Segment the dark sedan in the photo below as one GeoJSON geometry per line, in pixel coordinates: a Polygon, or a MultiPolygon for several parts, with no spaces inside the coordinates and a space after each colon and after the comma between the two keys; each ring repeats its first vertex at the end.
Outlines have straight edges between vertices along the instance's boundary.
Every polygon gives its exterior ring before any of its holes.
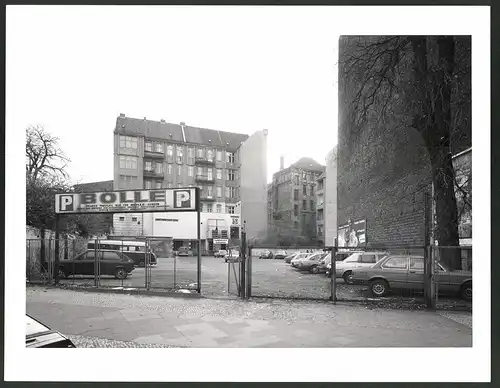
{"type": "MultiPolygon", "coordinates": [[[[379,261],[371,267],[366,268],[354,269],[352,275],[352,281],[356,284],[363,284],[368,285],[373,295],[379,297],[384,296],[392,289],[401,289],[424,290],[424,259],[422,256],[400,255],[389,255],[379,261]]],[[[438,291],[442,293],[455,293],[467,300],[472,300],[472,273],[467,271],[455,271],[449,269],[441,263],[436,262],[434,274],[438,291]]]]}
{"type": "Polygon", "coordinates": [[[119,251],[107,250],[103,250],[97,251],[97,261],[96,259],[94,250],[88,250],[81,253],[73,259],[61,261],[59,267],[59,276],[67,278],[72,275],[94,275],[95,273],[96,264],[98,263],[100,271],[100,275],[111,275],[118,279],[124,279],[135,269],[135,261],[119,251]]]}

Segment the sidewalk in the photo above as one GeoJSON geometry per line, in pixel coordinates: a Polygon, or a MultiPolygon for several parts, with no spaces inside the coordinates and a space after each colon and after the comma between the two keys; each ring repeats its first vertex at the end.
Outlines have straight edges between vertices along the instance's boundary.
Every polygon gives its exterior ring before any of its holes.
{"type": "Polygon", "coordinates": [[[370,310],[363,307],[328,303],[275,300],[271,302],[164,297],[93,293],[37,287],[28,287],[27,292],[27,312],[62,333],[74,336],[82,343],[86,337],[94,346],[111,347],[120,347],[118,340],[126,344],[186,347],[374,347],[465,347],[472,346],[472,331],[470,327],[436,313],[421,311],[370,310]]]}

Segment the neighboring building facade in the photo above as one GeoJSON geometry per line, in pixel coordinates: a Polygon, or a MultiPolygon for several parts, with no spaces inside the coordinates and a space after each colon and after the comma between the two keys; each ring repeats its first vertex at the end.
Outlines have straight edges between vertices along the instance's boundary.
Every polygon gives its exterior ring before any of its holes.
{"type": "Polygon", "coordinates": [[[316,239],[317,232],[316,219],[316,180],[326,169],[311,158],[301,158],[300,160],[284,169],[284,162],[281,158],[280,171],[273,174],[273,179],[271,185],[268,189],[268,216],[270,220],[269,228],[278,233],[291,234],[311,239],[316,239]]]}
{"type": "MultiPolygon", "coordinates": [[[[432,176],[429,156],[422,135],[410,125],[406,126],[400,124],[408,118],[394,114],[380,121],[380,117],[370,117],[362,124],[356,125],[354,118],[357,113],[354,108],[353,99],[362,80],[353,75],[349,76],[342,75],[345,70],[344,63],[358,37],[352,36],[341,36],[339,47],[339,107],[337,184],[338,188],[338,225],[353,225],[357,223],[365,226],[366,244],[388,247],[421,246],[425,244],[426,218],[425,195],[432,195],[432,176]]],[[[471,146],[470,126],[465,121],[464,128],[459,128],[451,136],[450,152],[456,153],[471,146]]]]}
{"type": "Polygon", "coordinates": [[[324,211],[325,215],[324,232],[324,238],[325,246],[334,246],[334,240],[337,236],[337,154],[336,147],[328,153],[326,159],[326,163],[324,191],[324,211]]]}
{"type": "Polygon", "coordinates": [[[317,177],[316,196],[316,216],[317,234],[316,232],[318,243],[325,245],[325,229],[326,219],[325,202],[326,192],[325,188],[326,184],[326,172],[317,177]]]}
{"type": "MultiPolygon", "coordinates": [[[[245,211],[241,198],[253,201],[249,206],[258,215],[266,213],[266,204],[259,210],[260,198],[266,196],[265,187],[260,187],[259,182],[265,179],[267,166],[265,163],[267,132],[259,131],[250,136],[241,134],[188,126],[184,123],[174,124],[158,121],[130,118],[121,113],[117,120],[114,135],[114,189],[142,189],[192,187],[199,187],[201,191],[202,221],[201,235],[203,250],[211,251],[225,248],[226,244],[214,244],[214,240],[229,239],[231,244],[239,243],[242,225],[242,215],[245,211]],[[251,174],[253,179],[257,184],[253,186],[249,185],[246,178],[242,177],[242,167],[245,163],[244,174],[251,174]],[[252,163],[260,157],[265,159],[252,170],[252,163]]],[[[116,235],[173,237],[175,250],[180,246],[196,243],[196,213],[176,213],[143,213],[115,214],[113,218],[114,231],[116,235]]],[[[246,227],[253,231],[265,229],[267,225],[263,221],[249,216],[246,227]]]]}

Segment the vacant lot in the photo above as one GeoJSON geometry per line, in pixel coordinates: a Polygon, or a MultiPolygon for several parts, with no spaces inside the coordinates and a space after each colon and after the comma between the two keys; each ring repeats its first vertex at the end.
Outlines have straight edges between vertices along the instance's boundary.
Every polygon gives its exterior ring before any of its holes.
{"type": "MultiPolygon", "coordinates": [[[[278,297],[287,298],[326,299],[330,298],[330,279],[322,274],[315,275],[295,269],[281,260],[267,260],[254,257],[252,263],[252,297],[278,297]]],[[[197,280],[197,257],[178,257],[176,258],[158,258],[158,266],[151,268],[151,280],[150,287],[156,289],[187,289],[196,290],[197,280]]],[[[237,283],[235,279],[239,276],[239,264],[229,265],[225,263],[223,259],[211,257],[202,257],[202,295],[213,296],[237,295],[237,283]]],[[[337,290],[336,295],[338,300],[354,300],[382,306],[393,304],[422,302],[422,295],[409,292],[401,293],[384,298],[373,298],[365,286],[345,285],[342,279],[337,279],[337,290]]],[[[104,287],[120,287],[145,288],[145,275],[144,268],[136,268],[128,278],[122,281],[109,276],[103,276],[100,280],[100,285],[104,287]]],[[[454,308],[458,307],[470,309],[471,304],[455,298],[441,297],[438,304],[447,308],[454,308]]],[[[77,276],[65,280],[61,283],[92,286],[94,281],[92,276],[77,276]]]]}

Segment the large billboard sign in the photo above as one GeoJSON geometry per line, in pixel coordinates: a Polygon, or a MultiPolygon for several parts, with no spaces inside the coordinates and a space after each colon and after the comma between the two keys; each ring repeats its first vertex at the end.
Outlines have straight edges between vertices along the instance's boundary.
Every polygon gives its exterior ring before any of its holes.
{"type": "Polygon", "coordinates": [[[359,220],[354,222],[339,226],[337,234],[338,247],[356,247],[360,246],[365,245],[367,241],[366,236],[366,220],[359,220]]]}
{"type": "Polygon", "coordinates": [[[189,211],[196,211],[198,208],[196,193],[197,188],[181,188],[177,189],[128,190],[86,193],[68,193],[56,194],[55,199],[55,211],[60,214],[83,213],[107,213],[122,212],[189,211]]]}

